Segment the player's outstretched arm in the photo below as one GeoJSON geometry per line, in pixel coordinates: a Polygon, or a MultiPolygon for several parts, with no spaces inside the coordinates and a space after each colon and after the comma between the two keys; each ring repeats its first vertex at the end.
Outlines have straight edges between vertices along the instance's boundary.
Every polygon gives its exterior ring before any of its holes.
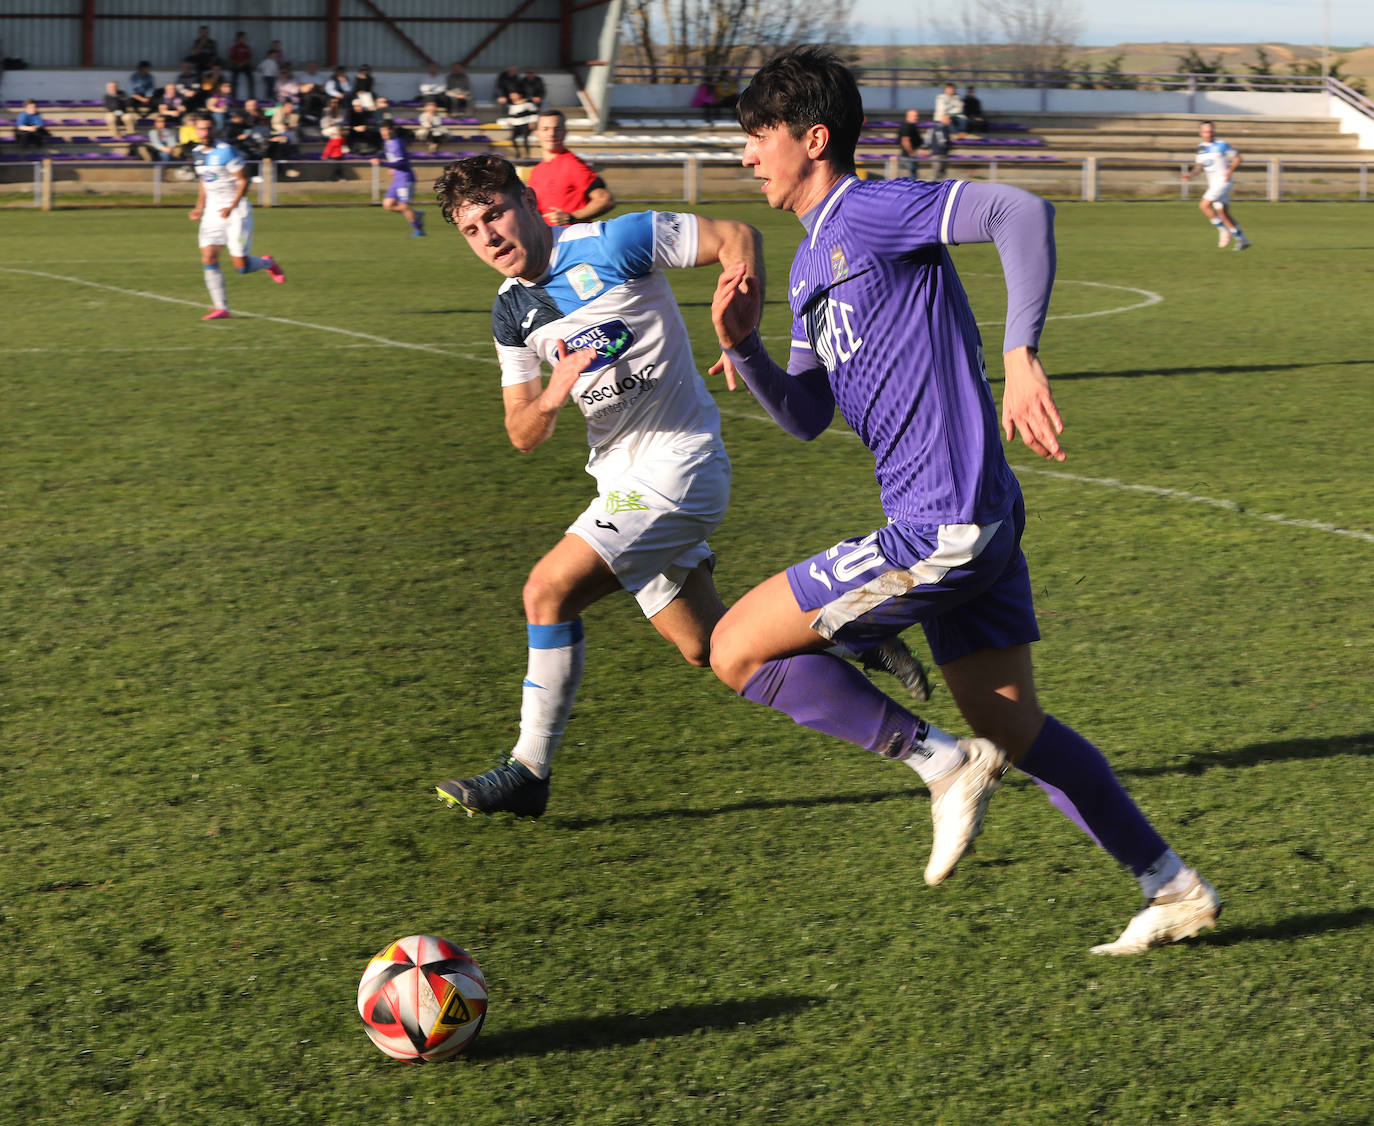
{"type": "Polygon", "coordinates": [[[555,431],[558,414],[567,401],[576,381],[596,357],[595,349],[584,349],[570,353],[561,339],[557,345],[558,357],[547,385],[538,376],[526,382],[503,387],[506,429],[513,445],[522,452],[530,452],[549,439],[555,431]]]}
{"type": "MultiPolygon", "coordinates": [[[[756,318],[750,329],[756,328],[762,308],[765,282],[761,233],[750,225],[737,221],[708,219],[698,216],[698,244],[697,267],[719,262],[723,273],[738,265],[742,266],[738,287],[741,293],[758,297],[756,318]]],[[[736,369],[730,357],[724,352],[708,370],[710,374],[724,373],[727,388],[732,391],[737,389],[736,369]]],[[[749,335],[747,329],[739,338],[749,335]]]]}

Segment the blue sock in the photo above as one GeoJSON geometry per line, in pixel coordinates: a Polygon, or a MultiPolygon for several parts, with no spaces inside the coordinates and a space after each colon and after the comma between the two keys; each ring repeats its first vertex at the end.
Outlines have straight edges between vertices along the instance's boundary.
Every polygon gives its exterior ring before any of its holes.
{"type": "Polygon", "coordinates": [[[1028,753],[1014,766],[1040,783],[1056,806],[1138,878],[1169,849],[1123,788],[1102,753],[1081,735],[1049,716],[1028,753]]]}

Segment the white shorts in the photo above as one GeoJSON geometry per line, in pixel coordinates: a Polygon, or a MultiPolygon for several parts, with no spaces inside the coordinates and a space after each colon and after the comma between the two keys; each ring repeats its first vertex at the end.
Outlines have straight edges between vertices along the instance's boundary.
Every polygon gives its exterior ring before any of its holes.
{"type": "Polygon", "coordinates": [[[1218,185],[1210,186],[1203,195],[1202,199],[1209,202],[1225,205],[1229,203],[1233,181],[1228,180],[1218,185]]]}
{"type": "Polygon", "coordinates": [[[253,229],[253,215],[251,206],[247,200],[241,200],[227,220],[221,217],[222,208],[207,205],[200,222],[199,233],[199,246],[225,246],[232,257],[246,257],[251,249],[253,229]]]}
{"type": "Polygon", "coordinates": [[[623,472],[598,478],[599,495],[566,531],[586,541],[612,569],[620,584],[635,596],[646,618],[652,618],[676,598],[693,569],[715,557],[706,540],[723,519],[729,500],[731,466],[722,446],[677,460],[661,460],[631,464],[623,472]]]}

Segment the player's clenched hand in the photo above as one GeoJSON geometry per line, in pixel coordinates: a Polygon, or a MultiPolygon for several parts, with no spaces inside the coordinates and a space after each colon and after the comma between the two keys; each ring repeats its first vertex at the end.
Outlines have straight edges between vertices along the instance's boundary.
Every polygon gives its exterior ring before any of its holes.
{"type": "Polygon", "coordinates": [[[761,311],[759,287],[753,284],[747,274],[747,264],[737,262],[722,270],[712,302],[712,319],[722,349],[736,347],[758,327],[761,311]]]}
{"type": "Polygon", "coordinates": [[[574,352],[569,352],[565,341],[560,339],[556,343],[557,362],[553,366],[552,373],[547,389],[548,397],[560,407],[567,399],[576,381],[596,358],[597,354],[594,348],[581,349],[574,352]]]}
{"type": "Polygon", "coordinates": [[[233,207],[226,207],[220,211],[221,219],[228,220],[233,210],[233,207]]]}
{"type": "Polygon", "coordinates": [[[1063,431],[1063,423],[1051,393],[1048,377],[1037,355],[1029,347],[1020,347],[1004,353],[1005,379],[1002,413],[1002,428],[1007,441],[1011,441],[1019,431],[1024,444],[1041,456],[1063,462],[1067,458],[1056,437],[1063,431]]]}

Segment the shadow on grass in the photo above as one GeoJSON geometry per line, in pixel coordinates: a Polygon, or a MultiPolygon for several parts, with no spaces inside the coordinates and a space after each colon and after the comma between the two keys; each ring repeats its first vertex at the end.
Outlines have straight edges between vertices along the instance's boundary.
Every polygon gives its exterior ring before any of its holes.
{"type": "Polygon", "coordinates": [[[871,804],[885,801],[929,798],[924,786],[897,790],[877,791],[859,794],[816,794],[803,797],[760,799],[728,803],[707,807],[640,810],[599,818],[549,818],[549,822],[558,828],[576,831],[644,821],[659,821],[670,818],[688,820],[713,818],[730,813],[771,810],[793,810],[805,808],[871,804]]]}
{"type": "Polygon", "coordinates": [[[1248,767],[1272,762],[1301,761],[1351,755],[1374,753],[1374,731],[1361,734],[1338,736],[1332,738],[1283,740],[1257,744],[1228,751],[1198,752],[1182,760],[1160,765],[1121,769],[1117,772],[1124,777],[1146,777],[1177,774],[1199,774],[1215,768],[1227,769],[1248,767]]]}
{"type": "Polygon", "coordinates": [[[801,1011],[823,1002],[825,998],[799,995],[773,995],[742,1002],[670,1006],[650,1013],[631,1013],[560,1020],[479,1038],[467,1053],[471,1058],[530,1056],[555,1052],[597,1050],[671,1037],[688,1036],[705,1029],[729,1030],[741,1025],[750,1025],[801,1011]]]}
{"type": "Polygon", "coordinates": [[[1220,930],[1204,933],[1191,940],[1192,944],[1226,946],[1259,941],[1284,941],[1338,931],[1359,929],[1374,926],[1374,907],[1363,906],[1346,911],[1311,913],[1294,915],[1270,924],[1250,926],[1227,927],[1223,916],[1220,930]]]}
{"type": "MultiPolygon", "coordinates": [[[[1069,380],[1209,375],[1248,374],[1267,372],[1301,371],[1316,368],[1351,366],[1367,367],[1374,359],[1345,359],[1315,360],[1302,363],[1272,364],[1197,365],[1180,367],[1068,372],[1053,371],[1051,378],[1054,383],[1069,380]]],[[[989,372],[990,382],[998,382],[1000,378],[989,372]]]]}

